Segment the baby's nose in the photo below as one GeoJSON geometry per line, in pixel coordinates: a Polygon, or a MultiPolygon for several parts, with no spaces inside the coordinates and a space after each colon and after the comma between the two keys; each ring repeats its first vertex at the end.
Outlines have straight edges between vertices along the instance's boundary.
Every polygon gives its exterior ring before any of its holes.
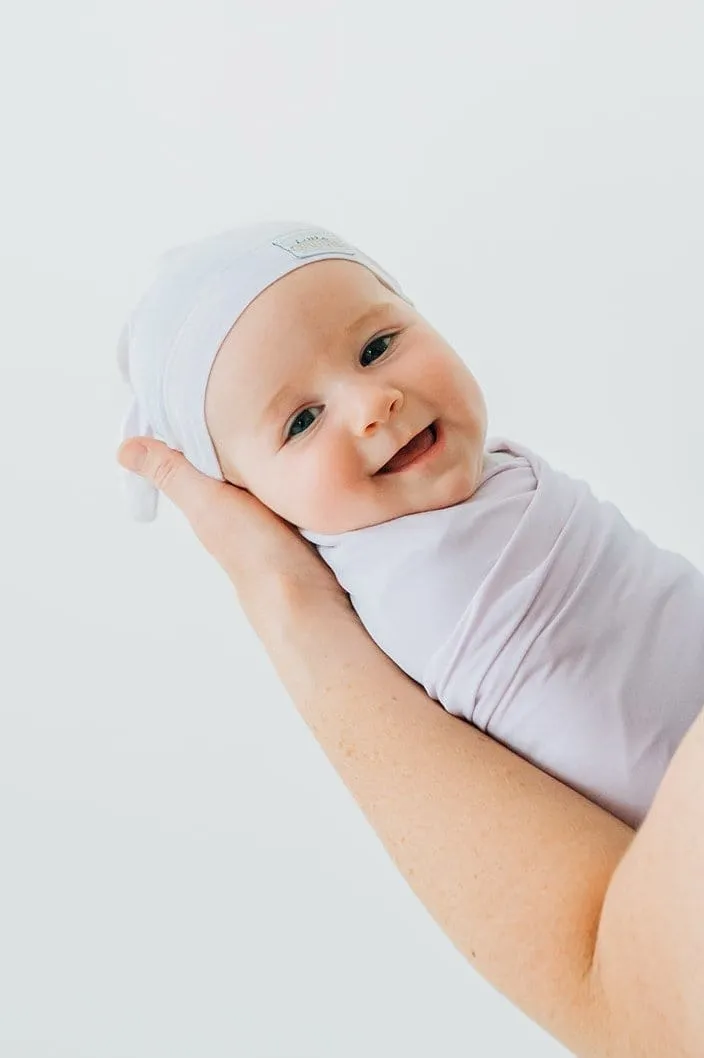
{"type": "Polygon", "coordinates": [[[384,424],[403,407],[403,394],[394,387],[367,383],[358,387],[350,397],[349,412],[352,426],[356,433],[363,435],[371,432],[380,425],[384,424]]]}

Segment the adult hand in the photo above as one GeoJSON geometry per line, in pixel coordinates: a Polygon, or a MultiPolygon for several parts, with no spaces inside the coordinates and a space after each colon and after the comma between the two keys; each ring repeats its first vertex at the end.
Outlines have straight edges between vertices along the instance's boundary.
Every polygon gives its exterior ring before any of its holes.
{"type": "Polygon", "coordinates": [[[120,446],[117,454],[120,465],[146,477],[183,512],[201,543],[223,568],[232,582],[250,619],[257,600],[268,595],[268,587],[286,593],[287,598],[310,598],[320,593],[348,606],[347,596],[314,547],[299,534],[295,528],[275,514],[248,491],[200,473],[182,454],[151,438],[130,438],[120,446]]]}

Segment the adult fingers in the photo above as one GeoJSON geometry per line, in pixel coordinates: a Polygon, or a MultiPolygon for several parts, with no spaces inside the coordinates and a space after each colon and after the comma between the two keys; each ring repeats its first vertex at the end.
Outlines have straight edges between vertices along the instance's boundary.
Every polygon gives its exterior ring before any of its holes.
{"type": "Polygon", "coordinates": [[[292,586],[306,586],[309,593],[320,591],[346,597],[344,592],[313,546],[306,541],[287,523],[246,490],[212,478],[199,472],[182,454],[151,438],[138,437],[124,442],[118,450],[118,460],[124,468],[140,473],[177,505],[187,518],[200,541],[226,572],[239,592],[262,594],[265,579],[292,586]]]}
{"type": "Polygon", "coordinates": [[[244,505],[253,499],[246,491],[216,480],[198,471],[182,454],[151,438],[140,438],[126,440],[118,449],[117,458],[122,466],[146,478],[181,510],[206,548],[222,564],[227,566],[233,549],[232,531],[242,518],[244,505]]]}

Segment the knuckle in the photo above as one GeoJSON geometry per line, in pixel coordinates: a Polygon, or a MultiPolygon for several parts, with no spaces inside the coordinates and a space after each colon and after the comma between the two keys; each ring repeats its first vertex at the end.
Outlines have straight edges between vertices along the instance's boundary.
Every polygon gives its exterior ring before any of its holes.
{"type": "Polygon", "coordinates": [[[169,487],[175,478],[178,468],[177,462],[171,455],[167,455],[160,456],[152,472],[152,477],[155,484],[159,490],[168,491],[169,487]]]}

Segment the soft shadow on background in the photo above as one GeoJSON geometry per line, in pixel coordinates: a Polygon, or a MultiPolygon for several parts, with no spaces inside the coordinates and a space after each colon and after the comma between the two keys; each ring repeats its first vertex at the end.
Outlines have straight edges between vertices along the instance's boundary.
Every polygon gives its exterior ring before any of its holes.
{"type": "Polygon", "coordinates": [[[242,618],[230,585],[167,500],[155,525],[132,525],[122,504],[114,455],[126,400],[113,359],[117,334],[155,254],[168,247],[251,219],[299,219],[329,226],[382,263],[471,366],[488,396],[490,432],[519,439],[614,502],[657,542],[704,566],[704,475],[702,461],[704,8],[698,3],[523,2],[403,4],[381,0],[47,2],[6,14],[0,45],[3,152],[0,258],[4,326],[0,386],[2,500],[0,722],[0,1054],[5,1058],[394,1058],[549,1058],[568,1053],[481,980],[441,933],[405,884],[278,684],[260,645],[242,618]]]}

